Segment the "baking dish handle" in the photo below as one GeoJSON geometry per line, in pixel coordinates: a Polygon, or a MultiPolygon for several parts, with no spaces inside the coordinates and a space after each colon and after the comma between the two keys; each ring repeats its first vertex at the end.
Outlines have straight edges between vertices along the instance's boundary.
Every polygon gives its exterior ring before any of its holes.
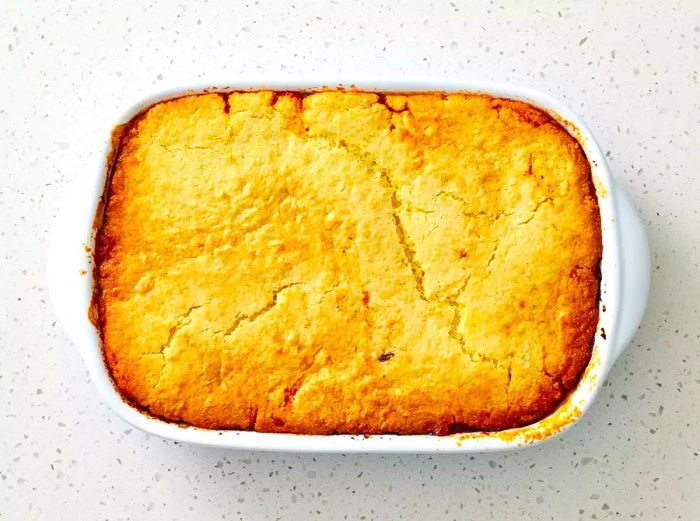
{"type": "Polygon", "coordinates": [[[650,252],[646,233],[639,215],[628,197],[622,189],[615,190],[620,243],[621,293],[618,328],[613,351],[613,360],[617,359],[632,339],[643,317],[649,295],[650,281],[650,252]]]}

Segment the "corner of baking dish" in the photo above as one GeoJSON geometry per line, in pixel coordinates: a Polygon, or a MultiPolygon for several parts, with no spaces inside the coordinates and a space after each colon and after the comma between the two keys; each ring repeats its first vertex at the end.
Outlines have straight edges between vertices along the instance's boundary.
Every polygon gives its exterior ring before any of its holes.
{"type": "Polygon", "coordinates": [[[109,124],[123,123],[151,103],[188,92],[264,88],[284,90],[313,90],[329,88],[394,91],[468,91],[516,99],[530,103],[548,112],[579,140],[590,162],[601,214],[603,253],[600,269],[601,277],[599,320],[591,359],[577,387],[553,414],[530,426],[498,432],[479,432],[442,436],[420,435],[320,436],[264,433],[241,431],[216,431],[180,426],[149,417],[126,403],[115,389],[103,360],[99,336],[88,317],[93,288],[93,250],[95,237],[94,219],[104,186],[111,128],[105,128],[87,170],[82,173],[66,195],[56,217],[50,242],[48,274],[51,299],[58,317],[81,352],[91,376],[102,396],[123,419],[142,430],[170,439],[206,445],[264,450],[331,452],[412,452],[453,451],[458,452],[500,450],[535,444],[563,432],[577,421],[590,405],[620,349],[616,347],[616,332],[620,303],[620,267],[619,232],[615,217],[615,188],[600,150],[586,127],[568,108],[546,95],[529,89],[478,81],[439,81],[428,79],[386,79],[350,82],[297,80],[273,81],[264,80],[239,82],[234,86],[212,88],[207,86],[226,84],[214,82],[189,89],[175,88],[142,98],[127,112],[109,124]]]}

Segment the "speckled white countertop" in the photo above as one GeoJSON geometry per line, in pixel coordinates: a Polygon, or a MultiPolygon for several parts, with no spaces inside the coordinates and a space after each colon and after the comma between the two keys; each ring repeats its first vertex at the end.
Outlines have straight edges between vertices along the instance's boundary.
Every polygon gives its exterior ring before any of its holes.
{"type": "Polygon", "coordinates": [[[330,2],[214,1],[133,3],[5,0],[0,6],[0,493],[0,519],[368,519],[700,519],[700,250],[700,2],[561,2],[530,9],[521,1],[356,3],[330,2]],[[97,396],[79,356],[57,323],[48,300],[45,271],[48,233],[63,188],[81,169],[103,119],[136,93],[156,90],[163,81],[191,84],[213,73],[232,82],[246,76],[303,74],[427,75],[498,80],[534,87],[560,97],[583,117],[607,153],[612,172],[639,208],[648,229],[652,251],[652,293],[647,315],[632,344],[614,367],[596,404],[578,425],[554,442],[517,452],[476,455],[299,455],[227,451],[179,445],[137,432],[114,415],[97,396]]]}

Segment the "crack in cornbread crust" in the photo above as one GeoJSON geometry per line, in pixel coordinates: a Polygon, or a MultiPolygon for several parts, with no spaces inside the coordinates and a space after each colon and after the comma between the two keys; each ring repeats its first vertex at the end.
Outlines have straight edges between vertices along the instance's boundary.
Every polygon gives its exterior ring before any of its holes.
{"type": "Polygon", "coordinates": [[[414,433],[501,429],[531,423],[552,411],[576,383],[589,358],[597,320],[598,264],[601,254],[600,220],[589,165],[577,142],[546,114],[520,102],[466,94],[279,93],[264,92],[191,95],[152,106],[129,125],[118,148],[96,250],[96,304],[106,363],[121,394],[133,403],[157,417],[204,427],[304,433],[414,433]]]}

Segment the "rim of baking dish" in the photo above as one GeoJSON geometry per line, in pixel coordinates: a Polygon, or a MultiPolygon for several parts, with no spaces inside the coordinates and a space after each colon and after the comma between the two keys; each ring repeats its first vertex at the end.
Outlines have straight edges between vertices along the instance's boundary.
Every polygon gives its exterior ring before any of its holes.
{"type": "Polygon", "coordinates": [[[605,159],[588,128],[568,107],[548,95],[528,88],[493,82],[469,80],[439,80],[427,78],[382,78],[346,81],[307,78],[271,79],[262,78],[231,82],[209,82],[185,88],[176,86],[138,97],[106,124],[103,133],[95,137],[96,151],[68,192],[57,214],[50,243],[48,273],[51,299],[60,320],[77,346],[102,397],[125,421],[142,430],[169,439],[203,445],[244,449],[313,452],[471,452],[504,450],[541,443],[563,432],[573,425],[589,408],[621,348],[619,339],[621,272],[620,234],[616,218],[617,189],[609,173],[605,159]],[[93,288],[93,257],[95,230],[93,224],[107,175],[107,159],[111,152],[111,132],[116,125],[126,123],[137,113],[155,102],[185,94],[201,92],[222,92],[261,89],[313,91],[326,90],[416,92],[426,91],[479,93],[524,101],[546,112],[566,128],[580,143],[589,161],[600,209],[603,247],[600,288],[599,317],[591,359],[577,386],[551,415],[531,425],[502,431],[461,433],[446,436],[381,434],[375,435],[314,435],[225,430],[210,430],[168,422],[151,417],[127,403],[115,388],[104,362],[99,334],[88,317],[93,288]]]}

